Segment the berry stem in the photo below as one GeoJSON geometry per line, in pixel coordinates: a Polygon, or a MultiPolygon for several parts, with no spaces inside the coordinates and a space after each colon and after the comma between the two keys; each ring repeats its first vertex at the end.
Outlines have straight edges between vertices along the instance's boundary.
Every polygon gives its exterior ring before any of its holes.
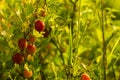
{"type": "Polygon", "coordinates": [[[32,25],[28,25],[30,26],[30,30],[24,35],[25,40],[26,38],[33,30],[32,25]]]}
{"type": "Polygon", "coordinates": [[[69,51],[70,55],[69,53],[69,59],[68,64],[71,65],[72,65],[72,53],[73,55],[72,50],[73,52],[72,45],[72,29],[71,31],[72,27],[71,29],[72,25],[71,27],[72,23],[70,26],[70,30],[69,43],[70,43],[69,46],[69,51]]]}
{"type": "MultiPolygon", "coordinates": [[[[81,13],[81,0],[77,1],[79,2],[78,5],[79,9],[78,13],[79,11],[78,20],[78,26],[77,24],[78,28],[78,37],[79,35],[78,39],[79,38],[78,40],[77,44],[78,42],[76,49],[76,53],[78,53],[78,49],[80,45],[81,39],[83,39],[79,37],[81,37],[82,37],[83,34],[80,34],[80,30],[81,26],[80,27],[81,23],[80,21],[81,19],[80,15],[81,13]]],[[[84,31],[85,31],[85,30],[84,29],[84,31]]]]}
{"type": "Polygon", "coordinates": [[[104,15],[103,2],[105,0],[101,0],[101,25],[102,33],[103,47],[103,61],[104,75],[104,80],[107,80],[107,77],[106,73],[107,69],[107,56],[106,49],[105,38],[104,25],[104,15]]]}
{"type": "Polygon", "coordinates": [[[76,4],[78,0],[74,0],[76,1],[74,3],[72,0],[68,0],[73,4],[73,10],[70,16],[71,16],[71,24],[70,22],[68,26],[70,27],[69,43],[70,43],[69,46],[69,54],[70,52],[69,57],[68,64],[71,65],[72,65],[73,51],[73,32],[75,20],[76,16],[75,17],[76,9],[76,4]]]}
{"type": "Polygon", "coordinates": [[[118,80],[116,78],[115,69],[114,71],[114,66],[112,65],[113,77],[114,75],[114,80],[118,80]]]}
{"type": "Polygon", "coordinates": [[[65,64],[63,55],[62,54],[63,52],[56,42],[52,39],[51,40],[52,42],[57,48],[60,52],[60,56],[63,61],[63,64],[65,64]]]}

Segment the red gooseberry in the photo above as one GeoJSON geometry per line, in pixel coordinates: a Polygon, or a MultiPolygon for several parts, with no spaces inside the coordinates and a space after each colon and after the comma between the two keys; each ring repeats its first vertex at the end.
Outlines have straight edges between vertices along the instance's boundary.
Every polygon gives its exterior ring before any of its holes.
{"type": "Polygon", "coordinates": [[[12,56],[12,61],[15,63],[19,64],[23,62],[24,60],[24,58],[21,53],[17,53],[12,56]]]}
{"type": "Polygon", "coordinates": [[[45,25],[43,21],[41,20],[37,20],[35,23],[35,30],[39,32],[43,31],[45,29],[45,25]]]}
{"type": "Polygon", "coordinates": [[[36,50],[36,46],[33,44],[28,44],[27,48],[26,49],[27,53],[33,55],[34,54],[36,50]]]}
{"type": "Polygon", "coordinates": [[[23,74],[25,78],[29,78],[32,77],[33,73],[32,74],[32,70],[28,70],[24,68],[23,74]]]}
{"type": "Polygon", "coordinates": [[[36,41],[36,37],[34,35],[30,35],[29,37],[29,41],[32,43],[34,43],[36,41]]]}
{"type": "Polygon", "coordinates": [[[44,35],[43,33],[44,38],[48,37],[49,33],[49,32],[46,28],[44,31],[44,35]]]}
{"type": "Polygon", "coordinates": [[[81,80],[91,80],[88,74],[86,73],[82,73],[81,78],[81,80]]]}
{"type": "Polygon", "coordinates": [[[23,49],[27,47],[27,40],[23,38],[22,38],[18,40],[18,47],[21,49],[23,49]]]}

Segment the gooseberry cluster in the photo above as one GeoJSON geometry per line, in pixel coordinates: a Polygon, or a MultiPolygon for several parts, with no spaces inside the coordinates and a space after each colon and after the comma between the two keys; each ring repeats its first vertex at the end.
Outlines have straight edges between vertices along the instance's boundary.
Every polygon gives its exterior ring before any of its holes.
{"type": "MultiPolygon", "coordinates": [[[[36,45],[34,44],[36,40],[36,36],[29,34],[28,36],[20,38],[18,41],[18,44],[17,42],[20,52],[18,52],[14,54],[13,53],[12,59],[13,63],[21,65],[19,64],[21,64],[26,61],[24,60],[27,59],[29,60],[28,57],[31,56],[35,55],[36,51],[36,45]]],[[[45,30],[45,34],[44,32],[43,36],[46,37],[48,36],[48,32],[46,31],[44,22],[41,20],[37,20],[36,22],[35,20],[34,26],[35,30],[39,32],[39,33],[45,30]]],[[[24,69],[23,72],[23,76],[26,78],[30,78],[32,75],[32,70],[30,70],[24,69]]]]}

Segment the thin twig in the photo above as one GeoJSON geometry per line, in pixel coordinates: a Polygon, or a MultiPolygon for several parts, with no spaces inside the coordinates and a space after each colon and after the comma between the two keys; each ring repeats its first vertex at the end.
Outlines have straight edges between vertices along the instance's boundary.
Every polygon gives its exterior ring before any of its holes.
{"type": "Polygon", "coordinates": [[[104,25],[104,16],[103,3],[104,0],[101,0],[101,23],[102,33],[103,45],[103,61],[104,73],[104,80],[107,80],[106,72],[107,66],[107,58],[106,49],[105,38],[104,25]]]}
{"type": "Polygon", "coordinates": [[[115,69],[114,71],[114,66],[112,64],[112,68],[114,80],[118,80],[116,78],[115,69]]]}
{"type": "MultiPolygon", "coordinates": [[[[79,9],[78,22],[78,36],[82,36],[80,34],[80,29],[81,21],[80,23],[81,17],[80,18],[81,12],[81,0],[79,2],[79,9]]],[[[77,51],[76,49],[77,53],[76,51],[77,54],[78,52],[79,45],[81,41],[81,37],[78,41],[77,48],[76,47],[77,51]]]]}
{"type": "Polygon", "coordinates": [[[60,52],[60,56],[63,61],[63,64],[66,64],[64,62],[64,58],[62,52],[63,54],[63,52],[55,41],[56,40],[51,39],[51,41],[56,47],[60,52]]]}

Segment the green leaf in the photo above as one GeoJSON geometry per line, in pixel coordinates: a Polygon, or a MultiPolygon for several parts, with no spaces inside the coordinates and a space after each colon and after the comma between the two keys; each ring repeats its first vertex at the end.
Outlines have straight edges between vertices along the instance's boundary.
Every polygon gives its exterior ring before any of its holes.
{"type": "Polygon", "coordinates": [[[26,13],[25,11],[26,16],[29,16],[33,11],[34,10],[31,4],[27,4],[26,7],[26,13]]]}
{"type": "Polygon", "coordinates": [[[9,47],[8,43],[5,37],[1,35],[0,36],[0,44],[1,50],[0,48],[1,51],[9,47]]]}
{"type": "Polygon", "coordinates": [[[112,24],[118,26],[120,26],[120,20],[116,20],[112,21],[112,24]]]}
{"type": "Polygon", "coordinates": [[[15,0],[5,0],[6,2],[7,3],[11,6],[13,6],[15,2],[15,0]]]}

